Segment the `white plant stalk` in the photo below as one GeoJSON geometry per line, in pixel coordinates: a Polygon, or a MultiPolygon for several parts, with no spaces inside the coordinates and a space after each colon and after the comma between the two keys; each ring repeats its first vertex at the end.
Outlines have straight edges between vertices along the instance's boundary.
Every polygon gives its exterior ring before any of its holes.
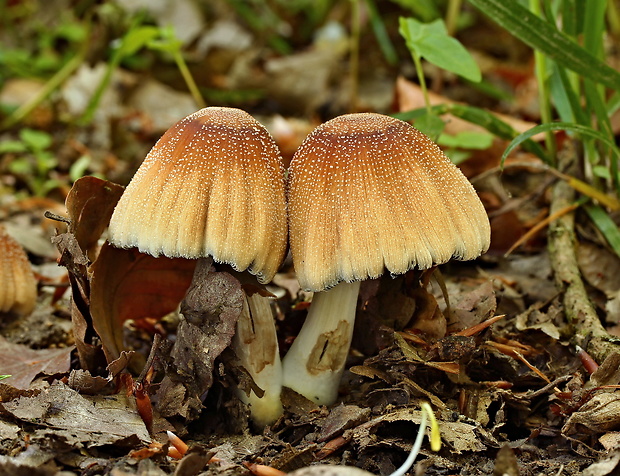
{"type": "Polygon", "coordinates": [[[282,369],[274,320],[269,298],[256,292],[248,296],[244,302],[243,309],[237,323],[237,331],[233,340],[232,346],[242,366],[247,370],[258,387],[264,391],[264,395],[260,397],[253,392],[248,395],[243,390],[238,391],[239,398],[245,403],[249,405],[252,419],[257,426],[264,426],[272,423],[282,414],[283,410],[280,398],[282,385],[282,369]]]}
{"type": "Polygon", "coordinates": [[[337,397],[339,383],[344,369],[352,338],[360,281],[351,283],[341,283],[329,290],[315,293],[305,322],[299,334],[283,360],[283,385],[293,390],[318,404],[328,405],[334,403],[337,397]]]}

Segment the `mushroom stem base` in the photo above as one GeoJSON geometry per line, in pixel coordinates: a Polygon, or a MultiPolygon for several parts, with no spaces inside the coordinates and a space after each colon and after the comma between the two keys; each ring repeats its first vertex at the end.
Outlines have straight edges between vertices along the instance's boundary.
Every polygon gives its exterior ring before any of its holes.
{"type": "Polygon", "coordinates": [[[315,293],[305,322],[299,334],[283,360],[283,385],[292,389],[315,403],[328,405],[335,402],[341,377],[343,372],[351,342],[360,282],[341,283],[329,290],[315,293]]]}
{"type": "Polygon", "coordinates": [[[233,339],[232,346],[241,364],[252,377],[256,385],[265,392],[262,398],[252,391],[249,395],[242,390],[238,391],[239,398],[250,407],[251,418],[258,427],[273,423],[284,412],[280,399],[282,383],[282,370],[274,320],[270,302],[270,298],[262,296],[258,293],[247,295],[242,312],[237,323],[237,331],[233,339]]]}

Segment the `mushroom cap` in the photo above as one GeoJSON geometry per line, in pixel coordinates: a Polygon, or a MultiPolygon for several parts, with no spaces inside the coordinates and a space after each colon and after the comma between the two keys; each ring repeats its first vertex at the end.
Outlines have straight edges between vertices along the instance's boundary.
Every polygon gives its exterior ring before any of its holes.
{"type": "Polygon", "coordinates": [[[321,291],[343,281],[349,282],[379,277],[386,269],[393,274],[402,274],[413,268],[425,269],[452,259],[471,260],[487,250],[490,242],[490,227],[487,214],[473,187],[461,172],[428,137],[407,123],[397,119],[375,113],[360,113],[340,116],[317,127],[304,141],[292,159],[288,179],[290,245],[297,276],[303,289],[321,291]]]}
{"type": "Polygon", "coordinates": [[[22,316],[28,315],[34,310],[37,296],[37,283],[29,261],[26,254],[20,244],[15,241],[0,224],[0,312],[7,313],[13,313],[22,316]]]}
{"type": "Polygon", "coordinates": [[[265,128],[246,112],[234,108],[208,107],[191,114],[168,129],[151,150],[127,187],[115,209],[109,225],[109,242],[118,247],[137,247],[140,251],[156,256],[195,258],[210,256],[216,261],[229,264],[238,271],[249,270],[262,282],[270,281],[283,260],[287,241],[287,231],[284,170],[277,146],[265,128]]]}

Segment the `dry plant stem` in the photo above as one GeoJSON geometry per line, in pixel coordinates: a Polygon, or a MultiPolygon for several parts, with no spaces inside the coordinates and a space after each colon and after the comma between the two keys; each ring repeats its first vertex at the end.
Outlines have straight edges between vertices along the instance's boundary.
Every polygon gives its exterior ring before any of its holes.
{"type": "Polygon", "coordinates": [[[283,385],[319,404],[329,405],[335,402],[339,385],[351,342],[360,282],[347,283],[343,282],[328,290],[315,293],[305,322],[299,334],[283,360],[283,385]]]}
{"type": "MultiPolygon", "coordinates": [[[[618,346],[609,341],[609,335],[604,328],[589,298],[577,263],[576,252],[577,242],[574,227],[574,213],[568,213],[560,217],[549,225],[548,244],[552,268],[555,276],[556,285],[563,294],[563,301],[567,318],[574,331],[573,342],[585,349],[598,361],[602,362],[609,353],[618,350],[618,346]]],[[[555,184],[552,191],[552,198],[550,214],[555,214],[571,205],[575,199],[575,191],[568,183],[561,181],[555,184]]],[[[566,152],[562,151],[559,158],[561,161],[566,152]]]]}
{"type": "Polygon", "coordinates": [[[242,390],[238,391],[239,398],[250,406],[250,411],[252,419],[257,426],[264,426],[274,422],[282,413],[283,409],[280,398],[282,383],[282,369],[273,314],[271,308],[270,299],[256,292],[247,296],[243,306],[242,312],[237,323],[237,331],[233,339],[232,346],[241,364],[252,377],[257,386],[264,390],[264,394],[261,398],[252,391],[249,396],[242,390]]]}

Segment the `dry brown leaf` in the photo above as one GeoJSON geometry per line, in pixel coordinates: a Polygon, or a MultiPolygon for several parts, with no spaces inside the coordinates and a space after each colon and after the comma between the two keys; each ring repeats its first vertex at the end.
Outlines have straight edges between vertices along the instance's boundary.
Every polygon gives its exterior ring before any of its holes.
{"type": "Polygon", "coordinates": [[[371,412],[370,408],[362,408],[356,405],[345,405],[341,404],[331,410],[329,414],[322,423],[321,430],[317,442],[324,442],[339,435],[344,431],[367,421],[370,416],[371,412]]]}
{"type": "Polygon", "coordinates": [[[107,226],[112,212],[122,192],[122,187],[113,183],[93,177],[83,177],[75,182],[68,194],[65,203],[70,221],[69,232],[55,236],[52,240],[60,252],[59,264],[68,269],[72,294],[71,313],[76,346],[80,363],[83,369],[94,369],[98,367],[102,358],[99,347],[92,342],[95,335],[89,310],[90,296],[90,286],[88,268],[91,262],[95,258],[100,237],[107,226]]]}
{"type": "Polygon", "coordinates": [[[609,391],[597,394],[580,407],[579,411],[572,414],[568,419],[562,429],[562,434],[571,435],[576,433],[583,434],[595,434],[620,429],[620,391],[609,391]]]}
{"type": "Polygon", "coordinates": [[[441,311],[435,298],[425,287],[418,287],[410,294],[415,300],[415,309],[414,318],[408,327],[422,333],[432,339],[439,339],[445,336],[447,331],[447,324],[446,319],[441,311]]]}
{"type": "Polygon", "coordinates": [[[492,281],[489,280],[484,283],[472,291],[460,297],[460,301],[452,309],[455,322],[451,323],[449,327],[451,332],[455,332],[472,327],[491,317],[497,308],[497,303],[492,281]]]}
{"type": "Polygon", "coordinates": [[[98,246],[98,242],[103,232],[107,227],[114,209],[124,190],[122,186],[91,176],[87,176],[79,179],[75,182],[68,195],[65,202],[68,214],[71,221],[68,232],[73,233],[79,245],[92,263],[95,259],[98,246]]]}
{"type": "Polygon", "coordinates": [[[7,341],[4,337],[0,336],[0,368],[3,374],[12,376],[1,381],[18,389],[27,389],[36,376],[40,374],[51,375],[68,373],[70,366],[70,354],[74,348],[70,347],[57,349],[41,349],[35,350],[19,344],[15,344],[7,341]]]}
{"type": "Polygon", "coordinates": [[[56,383],[50,387],[31,397],[21,397],[12,401],[2,403],[2,408],[14,418],[39,428],[32,436],[31,441],[53,437],[64,438],[68,444],[88,447],[115,444],[137,445],[141,442],[147,442],[151,439],[142,420],[133,408],[127,396],[121,394],[106,396],[83,396],[61,383],[56,383]]]}

